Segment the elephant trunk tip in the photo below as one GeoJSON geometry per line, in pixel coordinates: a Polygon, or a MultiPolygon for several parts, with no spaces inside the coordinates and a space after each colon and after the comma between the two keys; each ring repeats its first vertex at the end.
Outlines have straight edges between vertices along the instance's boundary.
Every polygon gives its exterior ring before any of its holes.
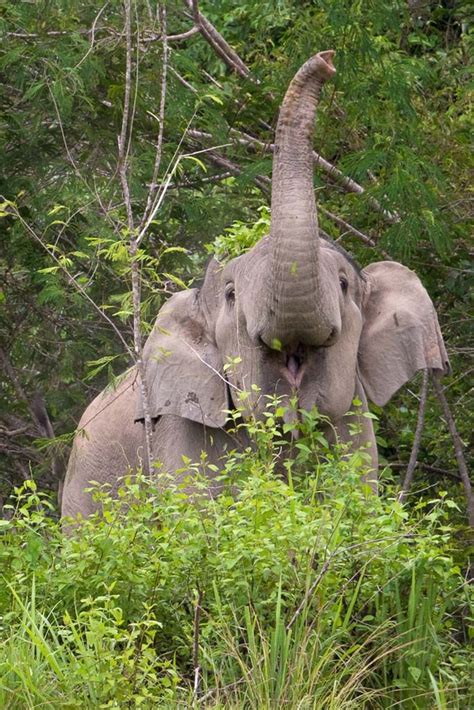
{"type": "Polygon", "coordinates": [[[325,74],[325,78],[329,79],[336,73],[336,69],[333,63],[333,58],[335,54],[335,50],[327,50],[317,54],[315,59],[319,60],[317,64],[320,64],[321,72],[325,74]]]}

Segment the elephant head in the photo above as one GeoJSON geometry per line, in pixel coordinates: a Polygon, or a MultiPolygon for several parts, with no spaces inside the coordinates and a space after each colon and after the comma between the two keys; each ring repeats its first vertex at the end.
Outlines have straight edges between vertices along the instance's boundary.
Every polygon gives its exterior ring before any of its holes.
{"type": "MultiPolygon", "coordinates": [[[[323,83],[334,74],[331,51],[316,54],[304,64],[292,80],[281,107],[276,136],[273,168],[270,234],[248,252],[223,266],[214,260],[209,264],[202,288],[176,293],[161,311],[144,351],[152,417],[173,414],[213,427],[224,427],[228,410],[239,403],[239,392],[250,393],[244,401],[247,411],[259,411],[265,407],[265,395],[297,396],[300,408],[311,409],[314,405],[335,423],[350,409],[358,384],[375,403],[382,406],[418,369],[446,370],[448,360],[432,302],[416,274],[398,263],[384,261],[361,270],[345,251],[319,236],[313,181],[312,137],[317,104],[323,83]]],[[[136,418],[143,416],[139,405],[136,418]]]]}

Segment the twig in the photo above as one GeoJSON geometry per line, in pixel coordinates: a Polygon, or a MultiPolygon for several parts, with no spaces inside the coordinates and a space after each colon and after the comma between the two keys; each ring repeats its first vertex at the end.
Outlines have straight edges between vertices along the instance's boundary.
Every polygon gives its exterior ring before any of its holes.
{"type": "Polygon", "coordinates": [[[96,27],[98,21],[100,17],[109,3],[108,1],[104,4],[95,17],[89,33],[90,33],[91,37],[90,41],[90,45],[87,51],[80,61],[74,66],[73,70],[76,70],[87,58],[94,48],[96,27]]]}
{"type": "Polygon", "coordinates": [[[140,38],[140,43],[148,43],[152,42],[157,41],[175,42],[183,41],[187,39],[200,32],[198,27],[194,26],[189,30],[185,31],[185,32],[172,35],[163,35],[163,33],[156,34],[155,32],[148,37],[140,38]]]}
{"type": "Polygon", "coordinates": [[[200,628],[200,623],[202,608],[203,592],[198,586],[198,597],[196,601],[194,614],[193,635],[193,658],[194,680],[194,685],[193,689],[194,697],[197,698],[199,694],[200,684],[200,675],[199,652],[200,628]]]}
{"type": "MultiPolygon", "coordinates": [[[[115,38],[119,37],[120,33],[109,27],[94,27],[87,29],[78,29],[71,31],[49,31],[42,33],[10,32],[5,33],[5,37],[10,37],[18,39],[28,40],[46,37],[58,37],[69,36],[76,34],[87,36],[96,34],[100,32],[115,38]]],[[[183,41],[199,33],[200,29],[195,26],[184,32],[166,36],[167,42],[178,42],[183,41]]],[[[149,35],[140,38],[139,42],[142,44],[150,43],[163,40],[163,34],[149,33],[149,35]]],[[[104,8],[101,9],[100,13],[102,13],[104,8]]]]}
{"type": "Polygon", "coordinates": [[[439,401],[452,439],[458,466],[459,473],[464,487],[467,504],[467,515],[469,525],[474,529],[474,500],[471,483],[466,462],[463,451],[463,445],[461,439],[457,430],[454,418],[451,412],[442,386],[440,382],[440,375],[432,371],[432,381],[437,397],[439,401]]]}
{"type": "Polygon", "coordinates": [[[403,503],[412,484],[413,476],[417,463],[417,459],[420,447],[425,415],[428,387],[428,369],[423,370],[423,378],[421,387],[420,398],[415,436],[406,473],[402,487],[398,498],[399,502],[403,503]]]}
{"type": "MultiPolygon", "coordinates": [[[[229,171],[235,175],[241,175],[244,171],[238,164],[234,163],[214,150],[212,150],[207,153],[207,157],[212,163],[229,171]]],[[[271,188],[271,180],[266,176],[258,175],[252,178],[256,185],[268,196],[271,188]]]]}
{"type": "Polygon", "coordinates": [[[178,71],[171,66],[169,66],[169,70],[178,80],[178,81],[190,91],[196,95],[198,94],[198,91],[185,79],[179,73],[178,71]]]}
{"type": "Polygon", "coordinates": [[[222,181],[233,175],[233,173],[229,171],[223,171],[225,172],[218,173],[214,175],[205,176],[198,180],[193,180],[177,182],[170,185],[169,189],[187,188],[188,189],[201,186],[207,184],[211,184],[222,181]]]}
{"type": "Polygon", "coordinates": [[[131,22],[131,0],[125,0],[124,4],[125,16],[126,48],[126,59],[124,105],[121,130],[118,140],[118,170],[126,209],[129,235],[129,250],[132,286],[133,318],[133,325],[135,360],[140,379],[140,387],[143,410],[145,437],[145,456],[148,472],[152,472],[152,440],[153,430],[149,404],[149,399],[143,357],[141,326],[141,284],[140,263],[138,259],[138,238],[135,232],[132,207],[127,172],[127,139],[129,134],[130,112],[130,102],[132,83],[132,45],[131,22]]]}

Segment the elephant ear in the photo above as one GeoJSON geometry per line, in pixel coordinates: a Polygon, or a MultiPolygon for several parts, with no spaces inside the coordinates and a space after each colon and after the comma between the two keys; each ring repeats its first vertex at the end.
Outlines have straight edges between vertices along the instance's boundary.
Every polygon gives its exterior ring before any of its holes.
{"type": "MultiPolygon", "coordinates": [[[[159,313],[153,329],[146,343],[143,354],[151,417],[156,418],[166,414],[173,414],[212,427],[221,427],[225,424],[227,416],[225,412],[229,407],[226,382],[222,374],[222,363],[216,347],[208,331],[201,307],[199,291],[193,289],[173,295],[159,313]]],[[[140,394],[134,420],[144,420],[143,407],[140,394]]]]}
{"type": "Polygon", "coordinates": [[[449,371],[449,362],[433,303],[416,274],[401,264],[386,261],[372,264],[362,271],[366,281],[366,291],[363,304],[363,325],[359,350],[359,372],[367,396],[380,407],[386,404],[393,394],[420,369],[433,369],[445,373],[449,371]]]}

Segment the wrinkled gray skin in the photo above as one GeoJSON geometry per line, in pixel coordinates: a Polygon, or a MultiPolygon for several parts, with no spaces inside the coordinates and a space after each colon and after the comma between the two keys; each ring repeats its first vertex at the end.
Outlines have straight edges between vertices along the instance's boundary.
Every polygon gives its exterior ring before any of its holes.
{"type": "MultiPolygon", "coordinates": [[[[176,293],[161,310],[144,350],[151,413],[156,423],[153,438],[153,458],[163,464],[155,470],[174,473],[183,467],[182,455],[199,462],[201,451],[207,451],[210,463],[217,463],[224,452],[242,444],[226,432],[226,411],[238,403],[237,394],[255,384],[260,388],[247,402],[248,412],[260,413],[268,401],[264,395],[297,396],[300,407],[309,410],[315,405],[329,418],[340,440],[367,447],[371,463],[367,478],[376,481],[377,453],[371,420],[357,415],[346,417],[356,396],[367,409],[367,398],[381,406],[421,368],[446,371],[448,360],[432,302],[415,273],[395,262],[378,262],[359,272],[344,252],[319,237],[313,183],[312,138],[317,103],[322,84],[333,75],[332,52],[323,52],[307,61],[292,80],[282,105],[277,129],[272,184],[272,222],[269,236],[260,241],[252,250],[222,267],[215,260],[209,265],[202,288],[176,293]],[[348,423],[360,422],[360,433],[350,438],[348,423]],[[236,365],[223,369],[231,357],[236,365]]],[[[84,492],[90,481],[109,482],[115,491],[120,477],[142,463],[144,436],[137,371],[132,368],[116,390],[100,394],[86,410],[79,424],[61,498],[63,516],[87,515],[95,509],[89,493],[84,492]]],[[[209,473],[209,493],[219,492],[209,473]]]]}

